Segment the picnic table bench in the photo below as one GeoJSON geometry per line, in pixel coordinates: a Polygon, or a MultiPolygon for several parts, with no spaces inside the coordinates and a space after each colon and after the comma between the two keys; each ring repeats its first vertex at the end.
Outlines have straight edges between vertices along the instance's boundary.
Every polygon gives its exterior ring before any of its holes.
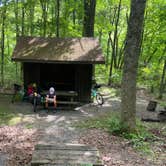
{"type": "MultiPolygon", "coordinates": [[[[76,91],[56,91],[57,101],[57,105],[67,105],[71,107],[74,105],[80,104],[79,103],[76,98],[77,98],[78,94],[76,91]]],[[[43,96],[46,96],[48,92],[49,91],[44,91],[40,94],[43,96]]]]}
{"type": "MultiPolygon", "coordinates": [[[[58,106],[61,105],[65,105],[70,106],[70,108],[75,105],[78,105],[79,103],[77,99],[78,98],[78,94],[77,92],[72,90],[71,92],[71,90],[67,91],[63,90],[57,90],[56,93],[57,100],[57,104],[58,106]]],[[[31,97],[33,98],[29,98],[29,96],[23,95],[25,96],[21,96],[23,97],[22,101],[27,101],[27,100],[31,102],[34,106],[34,110],[36,110],[36,107],[40,105],[45,105],[45,98],[48,93],[48,91],[44,90],[38,90],[39,92],[38,91],[40,97],[36,96],[34,99],[34,96],[31,97]]],[[[14,84],[14,92],[12,98],[12,104],[14,101],[16,100],[14,100],[17,94],[19,94],[20,90],[21,90],[21,86],[16,84],[14,84]]],[[[32,94],[34,95],[36,93],[32,94]]]]}

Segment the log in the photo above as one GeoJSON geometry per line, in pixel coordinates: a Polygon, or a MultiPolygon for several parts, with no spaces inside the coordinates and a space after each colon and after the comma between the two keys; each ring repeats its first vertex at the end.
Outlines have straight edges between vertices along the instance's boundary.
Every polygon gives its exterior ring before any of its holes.
{"type": "Polygon", "coordinates": [[[157,117],[159,118],[157,119],[159,119],[163,122],[165,122],[166,120],[166,111],[164,110],[160,110],[157,117]]]}
{"type": "Polygon", "coordinates": [[[146,118],[142,118],[141,121],[152,122],[161,122],[161,120],[159,119],[146,118]]]}
{"type": "Polygon", "coordinates": [[[157,106],[157,101],[156,101],[150,100],[152,101],[149,101],[147,108],[148,111],[155,111],[157,106]]]}

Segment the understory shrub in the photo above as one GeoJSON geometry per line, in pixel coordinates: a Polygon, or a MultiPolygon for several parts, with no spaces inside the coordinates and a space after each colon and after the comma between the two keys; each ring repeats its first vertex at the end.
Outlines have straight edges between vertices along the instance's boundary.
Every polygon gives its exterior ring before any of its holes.
{"type": "Polygon", "coordinates": [[[130,144],[136,149],[140,151],[142,151],[146,153],[150,153],[152,152],[150,149],[150,141],[153,140],[153,134],[149,132],[145,126],[138,120],[137,121],[136,129],[135,132],[131,133],[132,132],[126,132],[124,127],[121,124],[120,117],[118,113],[113,112],[108,115],[105,115],[101,117],[97,118],[91,118],[78,124],[77,126],[83,128],[96,128],[103,129],[111,134],[122,137],[129,140],[130,144]]]}

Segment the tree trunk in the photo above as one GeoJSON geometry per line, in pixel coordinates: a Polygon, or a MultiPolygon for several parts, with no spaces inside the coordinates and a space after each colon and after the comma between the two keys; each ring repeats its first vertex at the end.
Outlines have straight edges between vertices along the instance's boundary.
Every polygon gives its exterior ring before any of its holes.
{"type": "Polygon", "coordinates": [[[4,56],[5,44],[5,27],[6,13],[6,1],[3,7],[2,16],[2,22],[1,37],[1,81],[2,87],[4,84],[4,58],[5,54],[4,56]]]}
{"type": "Polygon", "coordinates": [[[55,10],[56,14],[55,12],[56,18],[56,37],[59,37],[59,21],[60,7],[60,0],[56,0],[55,10]]]}
{"type": "Polygon", "coordinates": [[[131,10],[129,20],[128,28],[127,32],[126,43],[124,51],[124,63],[122,79],[122,83],[121,98],[122,98],[121,105],[121,122],[124,129],[125,130],[131,132],[131,131],[135,131],[136,123],[136,94],[136,83],[137,73],[138,63],[141,47],[141,39],[143,28],[144,13],[146,4],[146,0],[131,0],[131,10]]]}
{"type": "Polygon", "coordinates": [[[21,34],[23,37],[25,33],[24,32],[24,31],[25,27],[24,29],[25,23],[25,9],[24,2],[25,4],[24,0],[23,0],[22,5],[22,13],[21,26],[21,34]]]}
{"type": "Polygon", "coordinates": [[[47,26],[47,14],[48,10],[49,0],[40,0],[41,8],[42,8],[42,12],[43,26],[43,36],[45,37],[46,36],[47,26]]]}
{"type": "Polygon", "coordinates": [[[112,78],[113,66],[113,57],[111,57],[111,60],[109,74],[108,85],[110,86],[112,82],[112,78]]]}
{"type": "MultiPolygon", "coordinates": [[[[24,2],[25,4],[24,0],[22,2],[22,13],[21,26],[21,36],[24,36],[25,32],[25,27],[24,29],[25,25],[25,6],[24,2]]],[[[23,65],[21,62],[20,66],[21,64],[20,69],[20,80],[23,80],[23,65]]]]}
{"type": "Polygon", "coordinates": [[[165,81],[166,69],[166,60],[165,58],[164,65],[162,75],[160,86],[159,93],[159,99],[162,99],[163,93],[165,90],[165,83],[164,79],[165,81]]]}
{"type": "Polygon", "coordinates": [[[119,0],[118,8],[116,9],[115,7],[115,13],[113,19],[112,26],[114,23],[115,31],[114,29],[113,39],[111,39],[112,53],[110,68],[109,75],[108,85],[111,85],[112,81],[112,73],[113,67],[116,68],[117,66],[117,57],[118,49],[117,51],[118,47],[118,26],[120,17],[121,7],[121,0],[119,0]]]}
{"type": "MultiPolygon", "coordinates": [[[[15,17],[16,21],[15,19],[16,33],[16,41],[18,39],[19,35],[19,22],[18,18],[19,20],[18,13],[19,15],[18,10],[18,0],[16,0],[15,5],[15,17]]],[[[16,67],[15,69],[16,79],[18,76],[18,64],[19,63],[15,62],[16,67]]]]}
{"type": "Polygon", "coordinates": [[[119,0],[118,11],[117,12],[117,16],[115,22],[115,28],[113,41],[112,56],[114,61],[114,65],[115,69],[117,65],[116,64],[116,56],[117,58],[116,51],[116,47],[118,47],[116,44],[118,43],[116,42],[118,37],[117,33],[118,35],[118,27],[120,15],[121,7],[121,0],[119,0]]]}
{"type": "Polygon", "coordinates": [[[110,50],[111,36],[112,31],[111,31],[108,33],[107,46],[106,59],[106,66],[108,66],[109,62],[109,58],[110,50]]]}
{"type": "Polygon", "coordinates": [[[76,21],[76,0],[74,0],[74,6],[72,14],[73,14],[73,29],[75,29],[76,21]]]}
{"type": "Polygon", "coordinates": [[[95,16],[96,0],[84,0],[84,17],[83,32],[83,36],[86,37],[93,37],[94,35],[94,26],[95,16]]]}
{"type": "MultiPolygon", "coordinates": [[[[94,37],[94,30],[95,16],[96,0],[84,0],[84,14],[83,29],[83,36],[86,37],[94,37]]],[[[93,65],[92,74],[94,78],[95,76],[95,65],[93,65]]]]}
{"type": "Polygon", "coordinates": [[[99,43],[101,44],[103,32],[102,33],[102,29],[100,29],[99,32],[99,43]]]}
{"type": "Polygon", "coordinates": [[[35,1],[31,0],[30,3],[30,10],[29,8],[30,12],[29,18],[30,28],[30,35],[33,36],[34,32],[34,28],[33,24],[34,20],[34,15],[35,5],[35,1]]]}
{"type": "Polygon", "coordinates": [[[19,36],[19,26],[18,13],[18,0],[16,0],[15,5],[14,9],[15,7],[15,21],[16,35],[16,40],[19,36]]]}
{"type": "Polygon", "coordinates": [[[121,69],[121,63],[122,65],[124,51],[125,39],[124,40],[119,51],[118,59],[117,66],[118,69],[121,69]]]}

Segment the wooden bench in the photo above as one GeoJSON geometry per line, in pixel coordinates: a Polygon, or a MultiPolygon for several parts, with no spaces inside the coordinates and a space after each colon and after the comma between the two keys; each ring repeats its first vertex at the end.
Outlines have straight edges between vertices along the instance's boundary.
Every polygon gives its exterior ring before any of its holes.
{"type": "MultiPolygon", "coordinates": [[[[63,105],[68,105],[71,109],[74,105],[78,105],[79,104],[78,100],[77,102],[75,98],[79,95],[78,94],[76,91],[56,91],[57,101],[57,105],[60,105],[58,104],[63,105]],[[63,97],[66,98],[62,100],[58,99],[59,97],[63,97]]],[[[42,94],[42,96],[46,96],[46,95],[48,91],[44,91],[42,94]]]]}

